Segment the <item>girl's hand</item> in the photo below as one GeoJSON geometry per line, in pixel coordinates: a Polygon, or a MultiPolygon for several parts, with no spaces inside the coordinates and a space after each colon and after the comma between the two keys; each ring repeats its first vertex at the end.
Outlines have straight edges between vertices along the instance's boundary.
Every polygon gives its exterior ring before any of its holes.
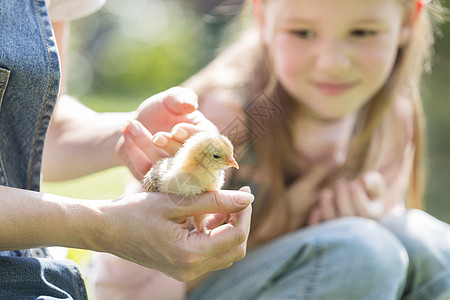
{"type": "Polygon", "coordinates": [[[205,118],[208,123],[199,124],[179,123],[173,127],[170,133],[162,131],[156,133],[152,139],[153,143],[157,147],[162,150],[170,156],[174,155],[187,139],[196,133],[201,132],[219,132],[216,126],[211,123],[210,121],[205,118]]]}
{"type": "Polygon", "coordinates": [[[124,127],[122,136],[116,146],[116,152],[120,159],[130,170],[135,177],[140,180],[156,161],[168,155],[173,155],[185,139],[197,131],[217,131],[217,128],[198,111],[197,97],[195,93],[188,89],[176,87],[153,96],[143,102],[136,111],[136,119],[131,121],[124,127]],[[166,132],[162,132],[154,136],[152,133],[171,130],[171,133],[166,132]]]}
{"type": "Polygon", "coordinates": [[[326,221],[342,217],[353,216],[358,216],[377,220],[382,216],[386,192],[386,185],[384,180],[380,173],[374,171],[365,173],[359,180],[338,183],[335,187],[331,189],[327,188],[319,194],[317,205],[311,211],[308,220],[308,225],[314,225],[326,221]]]}

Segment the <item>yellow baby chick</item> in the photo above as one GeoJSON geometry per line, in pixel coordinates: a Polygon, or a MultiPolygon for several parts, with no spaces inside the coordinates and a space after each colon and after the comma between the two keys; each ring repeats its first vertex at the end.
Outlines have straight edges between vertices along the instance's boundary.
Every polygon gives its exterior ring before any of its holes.
{"type": "Polygon", "coordinates": [[[233,146],[227,137],[219,134],[208,132],[201,132],[190,137],[172,158],[165,158],[157,162],[144,177],[142,184],[145,190],[151,192],[162,192],[187,197],[192,197],[207,191],[219,190],[223,185],[224,181],[225,169],[232,167],[239,169],[239,165],[234,158],[233,153],[233,146]]]}

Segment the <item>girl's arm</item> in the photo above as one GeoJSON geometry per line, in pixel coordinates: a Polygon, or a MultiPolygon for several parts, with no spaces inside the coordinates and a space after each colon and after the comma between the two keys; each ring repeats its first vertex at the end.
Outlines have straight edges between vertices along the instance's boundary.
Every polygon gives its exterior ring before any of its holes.
{"type": "MultiPolygon", "coordinates": [[[[45,180],[65,180],[81,176],[119,165],[127,165],[135,176],[140,180],[148,170],[153,162],[166,155],[151,143],[152,133],[163,130],[168,131],[177,123],[184,122],[208,127],[212,125],[197,109],[197,96],[191,90],[180,88],[173,88],[149,98],[141,103],[136,111],[124,113],[98,113],[88,108],[72,97],[64,94],[64,85],[62,86],[62,94],[58,100],[48,132],[43,155],[43,174],[45,180]],[[145,152],[130,153],[126,136],[123,131],[128,134],[146,136],[145,152]],[[130,120],[136,120],[143,124],[148,131],[139,131],[139,127],[128,124],[130,120]],[[136,157],[140,157],[139,162],[136,161],[136,157]]],[[[66,60],[67,29],[65,22],[53,23],[61,60],[63,85],[66,72],[65,64],[66,60]]]]}
{"type": "Polygon", "coordinates": [[[63,94],[59,98],[47,135],[44,149],[42,166],[44,179],[49,181],[66,180],[78,177],[123,164],[123,162],[115,150],[122,135],[122,131],[127,123],[134,118],[135,113],[98,113],[90,109],[71,97],[63,94]]]}

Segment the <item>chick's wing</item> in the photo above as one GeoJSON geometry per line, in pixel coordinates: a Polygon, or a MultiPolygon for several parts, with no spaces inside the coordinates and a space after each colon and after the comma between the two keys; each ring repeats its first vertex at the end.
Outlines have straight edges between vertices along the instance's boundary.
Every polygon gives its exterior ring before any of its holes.
{"type": "Polygon", "coordinates": [[[161,180],[164,174],[166,174],[168,170],[170,163],[171,158],[165,158],[160,160],[155,164],[153,166],[147,173],[144,177],[142,181],[142,185],[144,189],[148,192],[156,192],[160,191],[161,184],[161,180]]]}

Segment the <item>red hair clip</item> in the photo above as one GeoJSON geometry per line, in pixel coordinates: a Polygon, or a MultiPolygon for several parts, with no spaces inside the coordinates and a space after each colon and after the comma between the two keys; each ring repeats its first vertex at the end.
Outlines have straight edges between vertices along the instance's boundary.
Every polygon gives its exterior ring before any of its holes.
{"type": "Polygon", "coordinates": [[[414,17],[413,21],[417,20],[424,6],[425,6],[431,1],[429,0],[417,0],[416,3],[416,8],[414,17]]]}

